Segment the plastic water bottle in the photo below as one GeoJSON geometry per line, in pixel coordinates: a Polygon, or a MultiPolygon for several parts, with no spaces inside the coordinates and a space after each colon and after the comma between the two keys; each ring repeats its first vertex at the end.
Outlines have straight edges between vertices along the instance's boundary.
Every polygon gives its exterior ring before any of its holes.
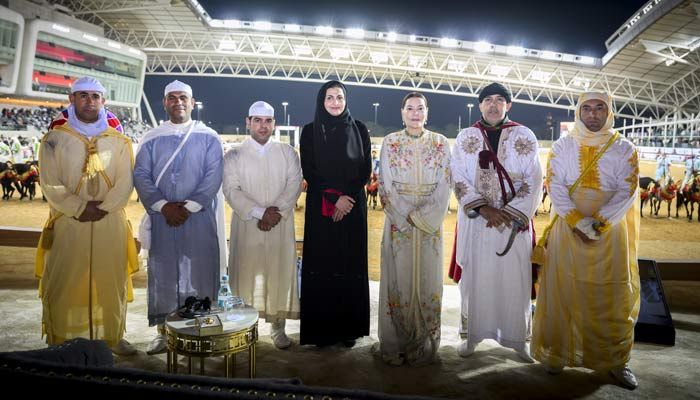
{"type": "Polygon", "coordinates": [[[220,282],[220,287],[217,296],[217,303],[219,308],[228,313],[233,307],[233,297],[231,289],[229,283],[229,279],[228,275],[223,274],[225,275],[221,275],[220,282]]]}

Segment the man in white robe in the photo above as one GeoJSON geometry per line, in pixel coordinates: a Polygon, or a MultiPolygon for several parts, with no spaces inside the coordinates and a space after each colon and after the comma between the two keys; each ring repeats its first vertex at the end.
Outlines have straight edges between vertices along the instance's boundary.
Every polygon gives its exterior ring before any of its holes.
{"type": "Polygon", "coordinates": [[[293,148],[287,144],[271,141],[270,138],[275,129],[274,110],[268,103],[257,101],[250,107],[246,123],[250,136],[241,145],[230,150],[225,156],[223,186],[225,198],[232,208],[229,267],[234,293],[259,310],[260,316],[272,324],[272,340],[278,349],[287,348],[292,344],[285,332],[285,320],[299,318],[299,301],[296,274],[296,259],[294,217],[295,203],[301,191],[302,174],[299,158],[293,148]]]}
{"type": "Polygon", "coordinates": [[[185,300],[191,296],[215,299],[219,285],[219,277],[225,263],[225,236],[223,232],[223,197],[221,193],[223,167],[223,150],[218,134],[200,121],[191,120],[191,115],[195,102],[191,86],[176,80],[167,85],[164,91],[163,105],[170,119],[148,132],[138,146],[134,171],[134,185],[148,216],[150,229],[140,229],[139,239],[149,249],[148,260],[148,320],[150,326],[157,325],[158,333],[147,349],[147,354],[157,354],[166,351],[165,321],[169,314],[185,304],[185,300]]]}
{"type": "Polygon", "coordinates": [[[492,339],[504,346],[514,349],[523,360],[532,363],[526,338],[531,319],[530,311],[532,231],[530,221],[537,207],[542,185],[542,173],[538,156],[537,139],[530,129],[509,120],[507,114],[512,105],[510,92],[502,85],[495,83],[484,87],[479,96],[479,107],[483,117],[475,125],[460,131],[452,151],[451,167],[456,196],[459,202],[456,260],[461,269],[462,323],[460,334],[463,340],[458,349],[459,356],[468,357],[473,353],[477,344],[485,339],[492,339]],[[501,256],[496,253],[503,253],[510,244],[509,251],[501,256]]]}

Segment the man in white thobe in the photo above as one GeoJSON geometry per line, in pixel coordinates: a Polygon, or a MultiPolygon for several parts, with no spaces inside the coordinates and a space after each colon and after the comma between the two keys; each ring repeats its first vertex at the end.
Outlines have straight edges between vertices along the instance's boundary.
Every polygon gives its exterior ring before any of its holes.
{"type": "Polygon", "coordinates": [[[299,301],[296,274],[296,259],[294,217],[294,205],[301,191],[302,172],[299,159],[293,148],[287,144],[271,141],[270,138],[275,129],[274,110],[268,103],[257,101],[250,107],[246,123],[250,136],[241,145],[230,150],[225,156],[223,190],[227,201],[232,208],[229,269],[234,293],[259,310],[260,316],[272,324],[272,338],[275,346],[280,349],[287,348],[292,344],[285,332],[285,320],[299,318],[299,301]]]}
{"type": "Polygon", "coordinates": [[[542,173],[538,156],[537,139],[530,129],[509,120],[507,114],[512,105],[510,92],[502,85],[495,83],[484,87],[479,96],[479,107],[483,117],[475,125],[460,131],[452,150],[451,167],[456,196],[459,203],[458,228],[456,248],[456,260],[461,269],[462,320],[460,335],[463,340],[458,349],[459,356],[468,357],[473,353],[477,344],[485,339],[493,339],[503,346],[514,349],[524,361],[533,362],[525,338],[532,318],[530,309],[532,232],[530,221],[536,209],[542,188],[542,173]]]}

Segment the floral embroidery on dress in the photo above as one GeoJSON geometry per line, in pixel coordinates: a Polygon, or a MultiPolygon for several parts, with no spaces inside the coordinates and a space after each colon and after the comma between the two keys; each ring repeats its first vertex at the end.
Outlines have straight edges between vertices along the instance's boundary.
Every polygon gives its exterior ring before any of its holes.
{"type": "Polygon", "coordinates": [[[465,183],[461,182],[457,182],[456,184],[455,182],[455,194],[458,200],[468,194],[469,189],[467,185],[465,183]]]}
{"type": "Polygon", "coordinates": [[[529,184],[526,182],[522,182],[522,184],[518,190],[516,191],[515,196],[517,198],[524,198],[528,196],[531,192],[529,184]]]}
{"type": "Polygon", "coordinates": [[[478,138],[474,136],[468,136],[462,143],[462,147],[465,152],[469,154],[475,153],[482,148],[482,141],[478,138]]]}
{"type": "Polygon", "coordinates": [[[524,156],[528,155],[534,151],[535,147],[535,143],[525,137],[520,137],[515,141],[514,148],[518,155],[524,156]]]}

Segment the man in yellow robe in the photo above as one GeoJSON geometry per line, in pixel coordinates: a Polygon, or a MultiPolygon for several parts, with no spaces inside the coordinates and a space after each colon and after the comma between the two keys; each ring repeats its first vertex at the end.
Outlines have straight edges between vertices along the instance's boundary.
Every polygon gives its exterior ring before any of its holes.
{"type": "Polygon", "coordinates": [[[130,275],[138,269],[136,251],[130,226],[125,213],[125,208],[132,192],[133,155],[131,142],[122,132],[121,126],[115,116],[104,109],[105,89],[95,78],[84,77],[75,81],[69,96],[70,105],[51,125],[40,146],[39,161],[42,170],[41,187],[51,209],[37,250],[36,275],[40,280],[39,290],[43,305],[42,330],[50,346],[78,337],[106,341],[115,353],[121,355],[135,354],[135,349],[124,339],[127,302],[133,299],[130,275]]]}
{"type": "Polygon", "coordinates": [[[563,367],[580,367],[609,372],[622,386],[632,389],[637,388],[637,380],[628,366],[633,343],[634,327],[638,315],[640,302],[637,251],[639,228],[638,192],[639,170],[637,152],[633,144],[619,135],[612,127],[614,121],[611,96],[601,93],[585,93],[580,96],[575,115],[575,126],[571,134],[555,142],[549,156],[546,181],[555,214],[548,237],[534,320],[531,351],[534,358],[543,363],[551,374],[559,374],[563,367]]]}

